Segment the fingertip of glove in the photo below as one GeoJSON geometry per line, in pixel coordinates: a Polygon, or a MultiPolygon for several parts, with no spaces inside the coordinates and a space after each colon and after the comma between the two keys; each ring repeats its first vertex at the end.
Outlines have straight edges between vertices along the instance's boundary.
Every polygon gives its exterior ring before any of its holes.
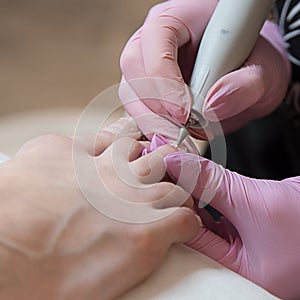
{"type": "Polygon", "coordinates": [[[177,164],[180,166],[184,164],[184,163],[188,163],[190,161],[195,161],[199,160],[200,157],[197,155],[192,153],[178,152],[174,152],[169,154],[164,158],[166,164],[172,165],[177,164]]]}
{"type": "Polygon", "coordinates": [[[172,179],[173,177],[173,179],[177,177],[176,175],[180,172],[181,166],[181,156],[179,152],[174,152],[176,153],[171,153],[164,157],[164,164],[167,171],[167,172],[172,179]]]}
{"type": "Polygon", "coordinates": [[[164,159],[165,163],[168,164],[173,164],[177,162],[180,162],[181,161],[181,157],[180,159],[182,153],[180,152],[173,152],[175,153],[171,153],[167,155],[164,159]]]}
{"type": "Polygon", "coordinates": [[[163,136],[156,133],[155,133],[152,138],[150,146],[150,150],[152,151],[161,146],[168,144],[168,140],[164,137],[163,136]]]}

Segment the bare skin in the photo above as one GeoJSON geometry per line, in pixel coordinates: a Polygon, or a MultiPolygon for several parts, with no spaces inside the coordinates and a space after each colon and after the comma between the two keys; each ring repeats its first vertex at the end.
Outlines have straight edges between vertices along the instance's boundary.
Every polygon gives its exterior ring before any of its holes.
{"type": "MultiPolygon", "coordinates": [[[[172,214],[155,222],[140,224],[130,224],[111,219],[98,211],[86,200],[79,187],[74,172],[72,158],[72,138],[51,135],[37,138],[24,145],[15,158],[0,167],[0,292],[0,299],[10,300],[41,299],[113,299],[147,277],[156,268],[171,245],[189,241],[197,234],[200,226],[199,220],[189,207],[180,207],[172,214]]],[[[126,137],[123,142],[131,149],[126,159],[136,173],[140,181],[141,186],[148,185],[149,193],[143,193],[143,202],[149,203],[148,210],[164,212],[169,205],[159,209],[150,203],[157,201],[157,195],[165,196],[174,188],[173,184],[164,182],[151,186],[143,179],[148,173],[152,154],[139,158],[143,145],[131,137],[126,137]]],[[[118,183],[118,179],[112,170],[111,145],[114,135],[107,130],[99,133],[95,149],[85,138],[76,149],[78,156],[88,160],[95,160],[98,170],[106,169],[108,179],[118,183]]],[[[121,191],[131,195],[132,201],[139,201],[140,193],[137,188],[123,186],[121,191]]],[[[163,156],[174,151],[169,145],[156,149],[156,154],[163,156]]],[[[111,202],[117,196],[119,184],[113,184],[116,193],[111,193],[111,202]]],[[[93,191],[97,184],[91,177],[89,190],[93,191]]],[[[175,193],[180,194],[183,190],[176,188],[175,193]]]]}

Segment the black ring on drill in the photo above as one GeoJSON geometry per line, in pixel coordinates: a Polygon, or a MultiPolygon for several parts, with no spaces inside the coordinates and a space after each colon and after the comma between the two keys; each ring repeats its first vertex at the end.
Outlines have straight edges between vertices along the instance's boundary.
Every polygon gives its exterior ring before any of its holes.
{"type": "Polygon", "coordinates": [[[189,119],[187,124],[187,128],[196,129],[203,129],[207,127],[209,123],[208,121],[204,119],[203,115],[197,111],[193,109],[192,108],[190,114],[189,119]]]}

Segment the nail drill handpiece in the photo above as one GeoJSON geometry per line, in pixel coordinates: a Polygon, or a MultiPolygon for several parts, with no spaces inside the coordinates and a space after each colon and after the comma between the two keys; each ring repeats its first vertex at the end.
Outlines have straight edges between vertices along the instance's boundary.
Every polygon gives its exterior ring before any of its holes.
{"type": "Polygon", "coordinates": [[[201,41],[190,83],[190,88],[193,100],[193,104],[189,118],[185,126],[180,129],[177,144],[178,147],[188,134],[188,129],[192,128],[196,129],[205,128],[208,124],[202,116],[202,110],[204,101],[209,90],[217,80],[226,74],[242,66],[252,50],[257,40],[260,31],[274,3],[274,0],[220,0],[208,24],[201,41]]]}

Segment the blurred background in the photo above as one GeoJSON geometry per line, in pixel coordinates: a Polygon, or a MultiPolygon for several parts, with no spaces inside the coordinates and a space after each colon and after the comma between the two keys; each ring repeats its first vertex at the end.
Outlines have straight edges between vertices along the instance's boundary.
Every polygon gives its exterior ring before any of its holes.
{"type": "Polygon", "coordinates": [[[0,151],[12,156],[22,144],[32,137],[46,133],[52,133],[72,134],[78,117],[83,109],[94,97],[107,88],[119,82],[120,78],[119,57],[126,42],[131,35],[142,23],[150,7],[162,1],[153,0],[17,0],[0,0],[0,97],[1,101],[0,120],[0,151]]]}

